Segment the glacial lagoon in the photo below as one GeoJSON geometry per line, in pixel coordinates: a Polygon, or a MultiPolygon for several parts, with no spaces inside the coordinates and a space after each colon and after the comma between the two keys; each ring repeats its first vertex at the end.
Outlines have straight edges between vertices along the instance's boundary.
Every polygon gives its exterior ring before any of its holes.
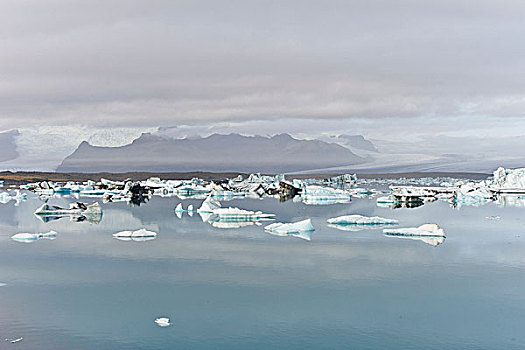
{"type": "MultiPolygon", "coordinates": [[[[354,198],[348,204],[310,205],[290,200],[281,203],[275,198],[231,200],[223,205],[275,214],[275,222],[293,222],[310,218],[315,229],[308,238],[276,236],[264,231],[264,225],[248,225],[238,228],[220,228],[203,221],[198,213],[175,215],[174,209],[181,200],[175,197],[155,197],[139,206],[131,206],[124,202],[102,204],[103,216],[99,223],[72,221],[68,218],[43,222],[32,213],[44,203],[35,194],[27,192],[27,201],[0,204],[0,283],[0,348],[17,349],[278,349],[521,349],[525,347],[525,209],[518,200],[455,208],[445,201],[437,201],[414,208],[391,209],[377,206],[375,198],[354,198]],[[436,247],[416,239],[385,236],[381,228],[345,231],[329,226],[326,219],[349,214],[376,216],[398,220],[398,227],[415,227],[425,223],[438,223],[446,232],[446,239],[436,247]],[[117,231],[142,229],[158,232],[155,239],[144,241],[121,241],[111,236],[117,231]],[[28,244],[15,241],[10,237],[19,232],[46,232],[57,231],[56,239],[42,239],[28,244]],[[170,317],[170,327],[160,327],[153,321],[163,317],[170,317]],[[3,339],[21,339],[13,345],[3,339]]],[[[48,203],[66,207],[74,198],[51,198],[48,203]]],[[[187,199],[182,204],[199,208],[203,200],[187,199]]]]}

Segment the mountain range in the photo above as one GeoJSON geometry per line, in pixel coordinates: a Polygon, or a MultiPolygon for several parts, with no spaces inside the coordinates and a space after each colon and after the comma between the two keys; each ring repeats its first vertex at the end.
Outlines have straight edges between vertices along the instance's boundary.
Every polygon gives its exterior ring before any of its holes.
{"type": "Polygon", "coordinates": [[[64,159],[57,172],[113,172],[146,171],[160,172],[197,171],[224,172],[230,171],[247,172],[282,173],[360,164],[366,161],[347,148],[337,144],[316,140],[298,140],[287,134],[280,134],[272,137],[256,136],[244,136],[237,134],[214,134],[210,136],[181,139],[174,139],[148,133],[144,133],[130,144],[119,147],[95,147],[84,141],[73,153],[64,159]]]}

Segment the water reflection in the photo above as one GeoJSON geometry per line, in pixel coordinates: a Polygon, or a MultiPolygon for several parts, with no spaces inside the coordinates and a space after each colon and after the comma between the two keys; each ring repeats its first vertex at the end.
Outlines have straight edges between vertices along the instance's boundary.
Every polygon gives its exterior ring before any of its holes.
{"type": "MultiPolygon", "coordinates": [[[[402,208],[393,212],[376,206],[373,199],[355,199],[352,203],[316,206],[290,201],[279,203],[276,198],[232,200],[232,206],[248,210],[275,213],[278,222],[295,222],[310,218],[317,231],[313,240],[310,233],[274,237],[255,223],[215,221],[242,227],[217,229],[208,218],[183,216],[180,221],[174,214],[177,199],[153,197],[146,205],[132,207],[123,202],[103,204],[104,215],[98,225],[88,225],[62,220],[42,222],[32,214],[40,204],[35,196],[15,207],[12,203],[0,207],[0,280],[9,284],[0,290],[0,325],[6,337],[24,336],[19,345],[31,349],[82,349],[267,348],[343,348],[349,344],[359,348],[418,349],[423,344],[429,348],[461,348],[470,343],[473,348],[518,348],[525,340],[518,325],[525,324],[525,304],[521,292],[525,286],[525,239],[518,237],[523,231],[523,208],[491,206],[453,210],[444,202],[433,202],[415,209],[402,208]],[[446,229],[448,239],[436,237],[419,237],[420,241],[440,248],[436,249],[383,235],[377,228],[348,234],[328,227],[326,219],[349,213],[396,218],[403,226],[415,227],[425,222],[436,222],[446,229]],[[124,243],[113,238],[112,234],[126,229],[135,230],[144,227],[159,234],[144,244],[124,243]],[[35,244],[19,244],[9,238],[17,232],[46,232],[57,231],[59,239],[39,241],[35,244]],[[161,315],[173,315],[172,328],[161,329],[152,321],[161,315]],[[499,215],[503,220],[489,221],[484,217],[499,215]],[[417,336],[437,333],[448,337],[417,336]]],[[[74,198],[56,198],[57,204],[65,207],[74,198]]],[[[199,208],[201,200],[192,199],[185,202],[199,208]]]]}

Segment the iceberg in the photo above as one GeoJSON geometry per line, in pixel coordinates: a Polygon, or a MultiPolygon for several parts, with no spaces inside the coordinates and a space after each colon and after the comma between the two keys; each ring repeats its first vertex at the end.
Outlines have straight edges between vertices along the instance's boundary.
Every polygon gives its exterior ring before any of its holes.
{"type": "Polygon", "coordinates": [[[348,215],[327,219],[328,223],[332,224],[345,225],[387,225],[385,224],[393,225],[398,224],[398,221],[393,219],[389,219],[378,217],[379,216],[370,217],[359,215],[348,215]]]}
{"type": "Polygon", "coordinates": [[[275,214],[267,214],[260,211],[251,211],[237,208],[233,207],[227,208],[218,208],[213,210],[213,214],[223,219],[237,220],[241,221],[250,220],[254,221],[261,220],[274,218],[275,214]]]}
{"type": "Polygon", "coordinates": [[[146,229],[143,228],[135,231],[123,231],[113,234],[113,237],[120,240],[127,241],[144,241],[151,240],[156,238],[157,234],[156,232],[146,230],[146,229]]]}
{"type": "Polygon", "coordinates": [[[445,238],[446,238],[444,230],[436,224],[424,224],[418,227],[407,228],[391,229],[383,229],[383,233],[385,236],[403,238],[418,240],[422,241],[433,246],[436,246],[444,242],[445,238]]]}
{"type": "Polygon", "coordinates": [[[289,236],[301,238],[307,240],[311,240],[311,234],[315,229],[312,224],[311,219],[307,219],[293,223],[273,223],[264,227],[265,231],[271,234],[281,236],[289,236]]]}
{"type": "Polygon", "coordinates": [[[54,231],[50,231],[46,233],[19,233],[12,236],[11,239],[16,241],[18,242],[27,243],[31,243],[41,239],[47,239],[52,240],[56,239],[56,232],[54,231]]]}
{"type": "Polygon", "coordinates": [[[63,208],[56,206],[51,206],[47,204],[43,204],[41,207],[36,210],[34,214],[45,222],[51,220],[58,219],[65,216],[69,216],[78,221],[82,221],[86,220],[90,222],[97,223],[102,219],[102,210],[98,202],[90,205],[84,204],[86,203],[76,202],[74,203],[70,203],[70,208],[68,209],[63,208]]]}
{"type": "Polygon", "coordinates": [[[220,208],[221,206],[220,202],[210,197],[207,197],[203,202],[200,207],[200,208],[197,209],[197,212],[202,213],[213,213],[214,210],[220,208]]]}
{"type": "Polygon", "coordinates": [[[498,193],[525,193],[525,168],[510,169],[506,169],[500,166],[493,174],[493,180],[491,185],[491,189],[498,193]]]}
{"type": "Polygon", "coordinates": [[[351,203],[351,194],[343,190],[339,189],[335,189],[330,187],[326,187],[315,185],[307,185],[303,187],[301,195],[303,202],[308,205],[324,205],[346,203],[351,203]]]}
{"type": "Polygon", "coordinates": [[[170,319],[167,317],[158,317],[160,318],[156,318],[154,322],[159,326],[162,327],[167,327],[171,325],[170,319]]]}

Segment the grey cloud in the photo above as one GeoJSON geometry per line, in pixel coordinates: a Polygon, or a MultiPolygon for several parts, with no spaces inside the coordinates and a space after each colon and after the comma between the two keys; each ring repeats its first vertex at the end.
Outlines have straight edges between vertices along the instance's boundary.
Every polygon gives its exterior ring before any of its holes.
{"type": "Polygon", "coordinates": [[[88,125],[153,126],[196,122],[241,121],[270,118],[335,118],[418,117],[437,118],[441,116],[486,115],[494,117],[521,117],[525,106],[523,80],[525,47],[519,34],[524,31],[525,4],[519,1],[423,1],[92,1],[5,1],[0,4],[0,129],[19,127],[24,123],[58,125],[81,123],[88,125]]]}

